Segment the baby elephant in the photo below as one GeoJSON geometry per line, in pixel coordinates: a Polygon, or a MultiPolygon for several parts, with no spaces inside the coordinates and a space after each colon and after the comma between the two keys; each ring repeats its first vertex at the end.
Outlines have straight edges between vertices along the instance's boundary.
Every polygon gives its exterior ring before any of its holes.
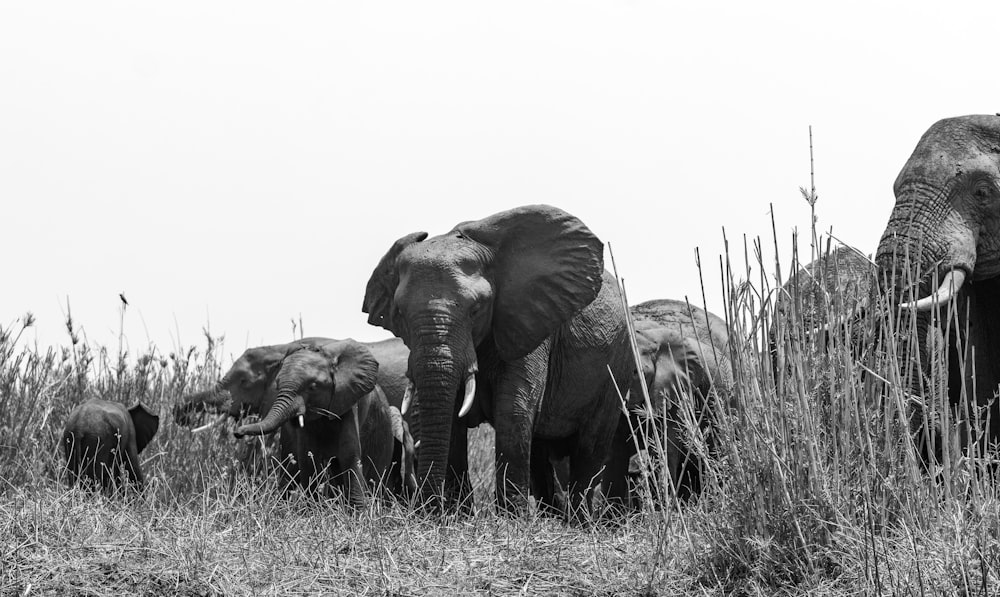
{"type": "Polygon", "coordinates": [[[94,398],[79,405],[70,413],[62,438],[63,447],[71,485],[82,478],[91,480],[106,490],[112,490],[121,486],[124,479],[132,480],[141,488],[145,482],[138,456],[158,431],[159,417],[151,413],[140,403],[128,409],[120,403],[94,398]]]}

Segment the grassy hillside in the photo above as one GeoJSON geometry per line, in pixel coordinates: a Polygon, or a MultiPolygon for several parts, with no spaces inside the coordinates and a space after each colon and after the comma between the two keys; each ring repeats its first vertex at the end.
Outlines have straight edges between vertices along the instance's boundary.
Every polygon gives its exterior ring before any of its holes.
{"type": "Polygon", "coordinates": [[[899,337],[891,322],[866,322],[863,330],[832,330],[829,343],[797,322],[794,308],[777,328],[781,366],[775,375],[766,344],[775,292],[759,265],[736,272],[723,260],[728,320],[734,330],[733,360],[737,382],[730,405],[720,413],[712,437],[692,440],[706,460],[706,488],[698,502],[682,508],[650,508],[618,519],[571,525],[550,517],[498,515],[492,508],[492,432],[482,427],[472,434],[477,514],[428,518],[403,505],[374,503],[365,512],[352,512],[336,502],[279,497],[275,480],[254,457],[258,444],[233,439],[228,421],[199,434],[175,425],[168,413],[183,393],[209,385],[229,362],[218,340],[167,355],[155,347],[135,356],[81,342],[69,321],[67,346],[42,352],[16,341],[29,316],[0,331],[0,595],[71,594],[289,595],[322,593],[352,595],[508,594],[525,595],[987,595],[1000,593],[1000,515],[990,459],[957,449],[959,438],[939,390],[928,398],[927,419],[950,431],[941,466],[925,472],[906,437],[915,398],[908,394],[893,357],[873,349],[876,337],[899,337]],[[161,415],[161,430],[142,456],[150,483],[145,494],[112,499],[66,488],[57,440],[69,410],[92,395],[132,403],[139,399],[161,415]],[[844,338],[867,337],[860,357],[853,356],[844,338]]]}

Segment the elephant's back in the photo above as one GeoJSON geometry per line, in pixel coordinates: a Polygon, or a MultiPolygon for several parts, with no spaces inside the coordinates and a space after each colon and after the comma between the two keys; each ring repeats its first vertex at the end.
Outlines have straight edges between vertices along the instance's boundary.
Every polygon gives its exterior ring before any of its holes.
{"type": "Polygon", "coordinates": [[[874,279],[872,262],[855,248],[842,245],[811,262],[794,273],[784,285],[777,299],[776,313],[788,313],[796,303],[803,321],[813,327],[825,324],[831,311],[839,317],[850,313],[869,296],[874,279]]]}
{"type": "Polygon", "coordinates": [[[655,299],[629,307],[635,328],[656,327],[673,329],[684,335],[691,336],[709,342],[719,349],[728,348],[729,332],[726,322],[720,317],[688,302],[674,299],[655,299]]]}
{"type": "Polygon", "coordinates": [[[127,410],[123,404],[97,398],[93,398],[75,407],[68,417],[65,431],[74,433],[77,437],[88,436],[103,437],[119,433],[125,436],[126,424],[128,417],[127,410]]]}

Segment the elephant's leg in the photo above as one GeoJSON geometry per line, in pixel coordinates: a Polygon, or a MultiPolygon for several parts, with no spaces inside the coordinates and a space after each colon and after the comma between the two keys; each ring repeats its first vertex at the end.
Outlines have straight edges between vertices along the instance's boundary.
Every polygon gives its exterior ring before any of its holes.
{"type": "Polygon", "coordinates": [[[602,477],[602,492],[610,507],[617,509],[623,509],[632,505],[629,483],[629,472],[630,458],[637,453],[628,421],[623,414],[619,420],[607,459],[602,477]]]}
{"type": "Polygon", "coordinates": [[[994,400],[1000,381],[1000,317],[997,313],[997,307],[1000,303],[1000,277],[975,283],[972,289],[968,315],[974,325],[970,325],[969,344],[974,347],[974,355],[966,364],[966,377],[967,397],[959,410],[967,424],[960,426],[960,441],[964,447],[971,441],[980,443],[976,447],[981,455],[987,453],[989,444],[1000,439],[1000,400],[994,400]],[[977,437],[976,432],[982,433],[977,437]]]}
{"type": "MultiPolygon", "coordinates": [[[[664,444],[661,449],[666,451],[659,455],[666,464],[663,472],[669,475],[669,482],[679,498],[682,494],[690,495],[692,489],[690,485],[690,477],[693,467],[683,434],[683,427],[681,421],[677,418],[679,414],[677,408],[671,408],[663,427],[662,440],[664,444]]],[[[653,488],[654,495],[652,497],[656,499],[668,494],[666,486],[667,480],[663,475],[657,475],[653,488]]]]}
{"type": "Polygon", "coordinates": [[[365,480],[362,459],[360,432],[358,423],[357,408],[355,407],[348,411],[341,420],[339,427],[337,457],[341,471],[342,485],[346,497],[351,506],[358,508],[365,507],[366,501],[365,480]]]}
{"type": "Polygon", "coordinates": [[[548,444],[545,440],[535,438],[531,445],[530,471],[531,493],[538,502],[539,507],[554,513],[561,511],[556,499],[557,491],[554,468],[550,460],[551,456],[548,444]]]}
{"type": "Polygon", "coordinates": [[[620,411],[614,403],[608,403],[603,412],[596,412],[589,422],[581,428],[570,454],[570,497],[573,516],[580,516],[592,510],[594,489],[602,483],[605,463],[611,451],[620,411]]]}
{"type": "Polygon", "coordinates": [[[141,468],[137,450],[134,439],[124,446],[124,452],[122,460],[125,476],[136,484],[139,489],[143,488],[145,484],[144,476],[141,468]]]}
{"type": "Polygon", "coordinates": [[[118,453],[117,438],[115,438],[113,443],[99,440],[94,450],[95,454],[95,458],[93,462],[94,479],[98,479],[103,490],[107,493],[114,493],[120,485],[120,456],[118,453]]]}
{"type": "Polygon", "coordinates": [[[474,510],[474,503],[468,463],[468,428],[456,418],[453,422],[448,466],[446,472],[445,485],[446,503],[448,507],[457,506],[460,511],[471,514],[474,510]]]}
{"type": "Polygon", "coordinates": [[[401,476],[398,466],[402,452],[401,443],[395,440],[391,412],[387,404],[375,402],[368,409],[360,428],[363,463],[364,481],[377,492],[380,498],[385,498],[398,493],[401,476]]]}
{"type": "MultiPolygon", "coordinates": [[[[520,359],[507,363],[499,378],[495,392],[493,423],[496,433],[496,489],[499,508],[514,512],[522,510],[526,507],[530,489],[531,446],[535,414],[544,394],[549,352],[549,343],[545,342],[531,353],[520,359]]],[[[549,501],[554,497],[550,495],[545,497],[549,501]]]]}

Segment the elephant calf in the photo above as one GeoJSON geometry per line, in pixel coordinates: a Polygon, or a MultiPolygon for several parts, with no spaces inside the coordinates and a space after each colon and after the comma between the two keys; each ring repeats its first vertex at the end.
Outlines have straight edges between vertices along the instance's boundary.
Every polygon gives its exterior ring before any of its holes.
{"type": "Polygon", "coordinates": [[[141,487],[145,484],[138,456],[157,432],[160,418],[148,411],[141,403],[128,409],[120,403],[94,398],[77,406],[70,414],[61,439],[71,485],[82,479],[88,479],[108,491],[121,486],[122,481],[130,480],[141,487]]]}

